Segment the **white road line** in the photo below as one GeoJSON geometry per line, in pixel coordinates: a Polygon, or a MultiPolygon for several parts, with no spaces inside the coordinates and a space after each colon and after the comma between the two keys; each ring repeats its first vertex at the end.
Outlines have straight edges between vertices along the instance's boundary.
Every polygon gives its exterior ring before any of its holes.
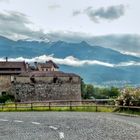
{"type": "Polygon", "coordinates": [[[57,130],[58,128],[53,126],[50,126],[48,127],[54,130],[57,130]]]}
{"type": "Polygon", "coordinates": [[[64,133],[63,132],[59,132],[59,136],[61,140],[62,139],[64,138],[64,133]]]}
{"type": "Polygon", "coordinates": [[[33,124],[39,125],[41,123],[35,122],[30,122],[33,124]]]}
{"type": "Polygon", "coordinates": [[[18,120],[14,120],[14,122],[24,122],[19,120],[18,120]]]}
{"type": "Polygon", "coordinates": [[[5,122],[10,120],[4,119],[0,119],[0,121],[4,121],[5,122]]]}

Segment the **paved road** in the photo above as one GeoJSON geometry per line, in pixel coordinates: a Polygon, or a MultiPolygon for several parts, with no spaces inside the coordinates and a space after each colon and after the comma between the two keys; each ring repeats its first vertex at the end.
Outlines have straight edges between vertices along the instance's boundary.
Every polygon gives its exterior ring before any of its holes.
{"type": "Polygon", "coordinates": [[[12,112],[8,113],[0,113],[0,140],[140,140],[140,117],[130,117],[122,116],[106,113],[94,113],[60,112],[12,112]]]}

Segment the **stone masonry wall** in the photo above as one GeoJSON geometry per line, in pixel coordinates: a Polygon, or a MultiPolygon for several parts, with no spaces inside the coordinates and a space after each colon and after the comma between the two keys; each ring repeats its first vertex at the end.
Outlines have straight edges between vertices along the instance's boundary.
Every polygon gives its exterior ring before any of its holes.
{"type": "MultiPolygon", "coordinates": [[[[39,76],[41,77],[35,77],[35,81],[37,82],[41,82],[52,83],[54,77],[43,77],[39,76]]],[[[22,77],[18,76],[16,78],[16,82],[25,83],[30,83],[31,82],[30,77],[26,77],[22,76],[24,77],[20,76],[22,77]]],[[[63,77],[65,76],[61,77],[58,77],[58,79],[64,83],[69,82],[70,82],[69,79],[69,77],[63,77]]],[[[72,82],[74,82],[77,83],[75,82],[79,83],[80,82],[80,78],[78,77],[72,77],[72,82]]]]}
{"type": "Polygon", "coordinates": [[[40,80],[42,78],[38,78],[35,80],[39,79],[39,80],[34,83],[30,82],[24,77],[22,78],[26,81],[22,82],[24,81],[21,82],[21,77],[20,80],[15,82],[12,87],[12,91],[14,94],[17,101],[22,101],[20,102],[27,101],[38,101],[55,100],[81,100],[81,85],[80,78],[77,79],[77,77],[72,79],[75,81],[67,82],[69,81],[65,82],[66,78],[63,78],[64,81],[62,81],[59,83],[45,82],[44,80],[42,81],[40,80]]]}

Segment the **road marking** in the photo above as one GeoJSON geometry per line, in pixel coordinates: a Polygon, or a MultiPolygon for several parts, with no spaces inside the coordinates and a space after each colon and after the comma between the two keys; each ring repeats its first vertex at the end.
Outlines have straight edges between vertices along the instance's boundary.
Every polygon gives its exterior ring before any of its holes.
{"type": "Polygon", "coordinates": [[[53,126],[50,126],[48,127],[54,130],[57,130],[58,128],[53,126]]]}
{"type": "Polygon", "coordinates": [[[39,124],[41,123],[36,122],[32,122],[32,124],[40,125],[39,124]]]}
{"type": "Polygon", "coordinates": [[[59,132],[59,136],[61,140],[62,139],[64,138],[64,133],[63,132],[59,132]]]}
{"type": "Polygon", "coordinates": [[[0,121],[4,121],[5,122],[10,120],[4,119],[0,119],[0,121]]]}
{"type": "Polygon", "coordinates": [[[22,122],[24,121],[18,120],[14,120],[14,122],[22,122]]]}

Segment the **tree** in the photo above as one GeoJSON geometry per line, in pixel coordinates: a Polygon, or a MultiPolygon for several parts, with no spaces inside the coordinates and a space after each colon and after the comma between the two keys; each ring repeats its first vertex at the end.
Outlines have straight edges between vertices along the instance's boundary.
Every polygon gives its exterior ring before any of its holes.
{"type": "Polygon", "coordinates": [[[86,93],[86,85],[83,80],[82,78],[81,83],[81,95],[83,99],[85,99],[86,93]]]}
{"type": "Polygon", "coordinates": [[[86,86],[86,94],[85,99],[90,99],[88,98],[94,97],[94,89],[93,85],[89,84],[87,85],[86,86]]]}
{"type": "Polygon", "coordinates": [[[83,79],[81,85],[82,98],[85,99],[92,99],[90,98],[102,99],[117,98],[120,94],[119,90],[117,90],[119,89],[115,87],[107,88],[101,88],[97,87],[93,88],[95,87],[91,84],[85,84],[83,81],[83,79]]]}
{"type": "Polygon", "coordinates": [[[119,88],[111,87],[109,94],[109,97],[114,98],[118,97],[120,94],[119,90],[117,89],[119,88]]]}
{"type": "Polygon", "coordinates": [[[81,84],[81,95],[83,99],[91,99],[89,98],[93,97],[94,93],[94,89],[93,85],[89,84],[85,84],[82,79],[81,84]]]}

